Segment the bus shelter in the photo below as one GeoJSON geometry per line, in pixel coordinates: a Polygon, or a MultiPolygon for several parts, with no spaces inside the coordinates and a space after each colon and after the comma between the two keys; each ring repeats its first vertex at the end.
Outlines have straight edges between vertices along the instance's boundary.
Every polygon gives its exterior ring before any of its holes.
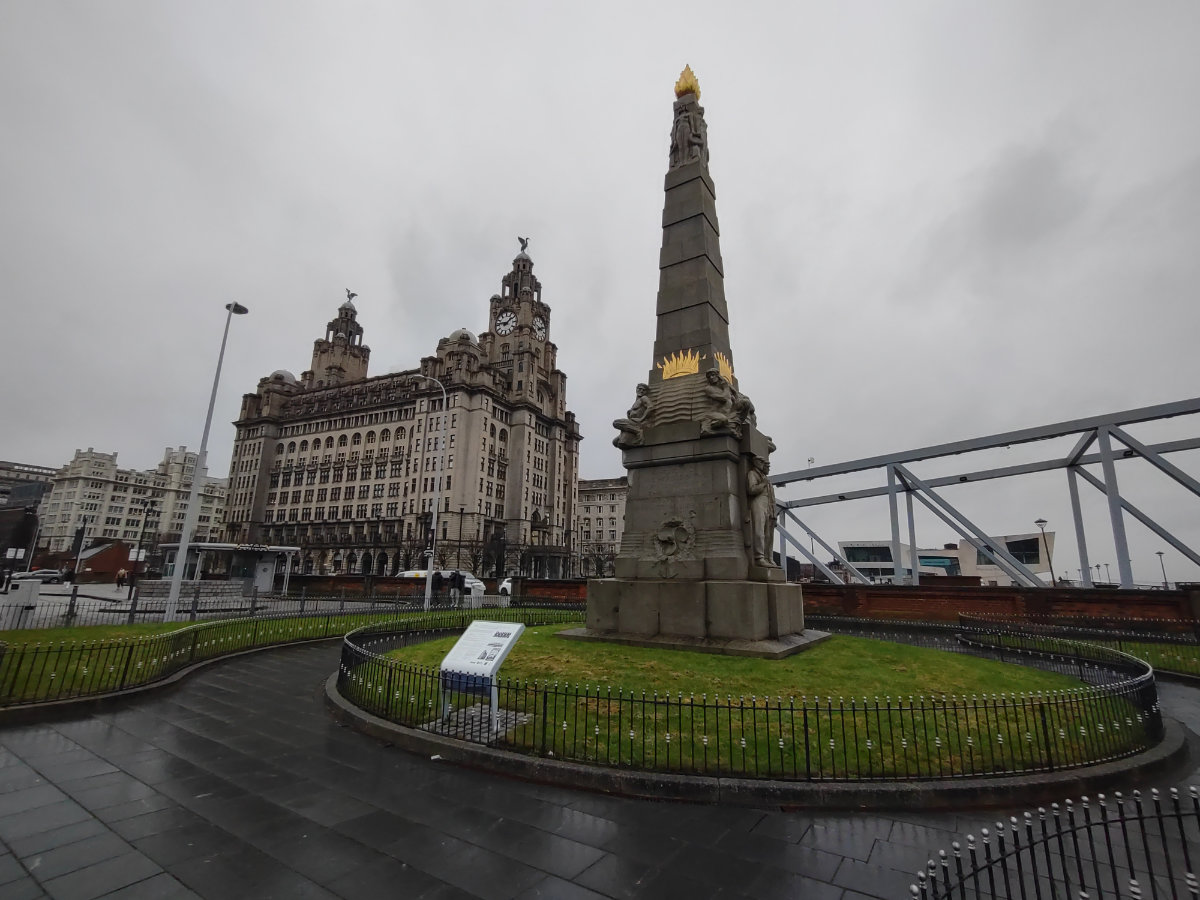
{"type": "MultiPolygon", "coordinates": [[[[295,546],[279,546],[263,544],[203,542],[188,544],[183,581],[222,581],[241,582],[247,594],[254,587],[261,593],[273,590],[276,578],[282,573],[282,590],[286,592],[291,575],[302,548],[295,546]]],[[[178,554],[179,543],[160,545],[165,554],[164,577],[168,579],[173,576],[178,554]]]]}

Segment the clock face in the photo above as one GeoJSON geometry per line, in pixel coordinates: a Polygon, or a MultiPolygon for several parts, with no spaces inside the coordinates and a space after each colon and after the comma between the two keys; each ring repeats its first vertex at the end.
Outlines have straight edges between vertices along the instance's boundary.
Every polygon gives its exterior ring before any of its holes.
{"type": "Polygon", "coordinates": [[[517,322],[517,317],[514,311],[508,310],[499,314],[496,319],[495,329],[498,334],[503,335],[507,335],[513,332],[517,322]]]}
{"type": "Polygon", "coordinates": [[[547,333],[547,326],[545,320],[539,316],[533,319],[533,328],[535,336],[538,340],[545,340],[547,333]]]}

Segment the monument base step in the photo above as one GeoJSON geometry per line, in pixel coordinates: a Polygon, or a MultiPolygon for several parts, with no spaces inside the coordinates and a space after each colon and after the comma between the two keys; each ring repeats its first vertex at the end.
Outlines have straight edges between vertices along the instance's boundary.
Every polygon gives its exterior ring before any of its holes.
{"type": "Polygon", "coordinates": [[[794,633],[761,640],[699,638],[660,634],[649,636],[597,631],[584,628],[576,628],[559,632],[559,636],[571,640],[615,643],[625,645],[769,659],[781,659],[806,650],[829,638],[829,633],[809,629],[801,633],[794,633]]]}

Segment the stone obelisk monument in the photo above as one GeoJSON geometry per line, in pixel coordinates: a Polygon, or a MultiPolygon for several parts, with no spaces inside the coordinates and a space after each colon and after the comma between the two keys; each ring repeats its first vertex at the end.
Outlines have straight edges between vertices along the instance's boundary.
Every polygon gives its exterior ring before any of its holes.
{"type": "Polygon", "coordinates": [[[666,177],[656,334],[652,365],[626,417],[613,422],[629,480],[624,532],[613,578],[589,581],[587,628],[574,631],[572,637],[772,657],[784,656],[806,647],[818,633],[804,634],[801,586],[788,583],[771,557],[776,513],[773,490],[766,477],[774,444],[758,427],[754,404],[739,389],[729,337],[729,311],[725,297],[714,184],[709,172],[708,137],[698,82],[688,66],[676,84],[669,167],[666,177]]]}

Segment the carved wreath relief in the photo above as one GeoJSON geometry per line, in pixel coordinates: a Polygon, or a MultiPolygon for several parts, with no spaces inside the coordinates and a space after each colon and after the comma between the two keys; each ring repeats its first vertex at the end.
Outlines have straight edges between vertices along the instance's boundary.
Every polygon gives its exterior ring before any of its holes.
{"type": "Polygon", "coordinates": [[[655,560],[659,568],[660,575],[664,577],[676,577],[675,561],[693,559],[696,536],[695,522],[696,510],[690,510],[686,521],[681,518],[675,517],[665,520],[659,528],[654,538],[655,552],[655,560]]]}

